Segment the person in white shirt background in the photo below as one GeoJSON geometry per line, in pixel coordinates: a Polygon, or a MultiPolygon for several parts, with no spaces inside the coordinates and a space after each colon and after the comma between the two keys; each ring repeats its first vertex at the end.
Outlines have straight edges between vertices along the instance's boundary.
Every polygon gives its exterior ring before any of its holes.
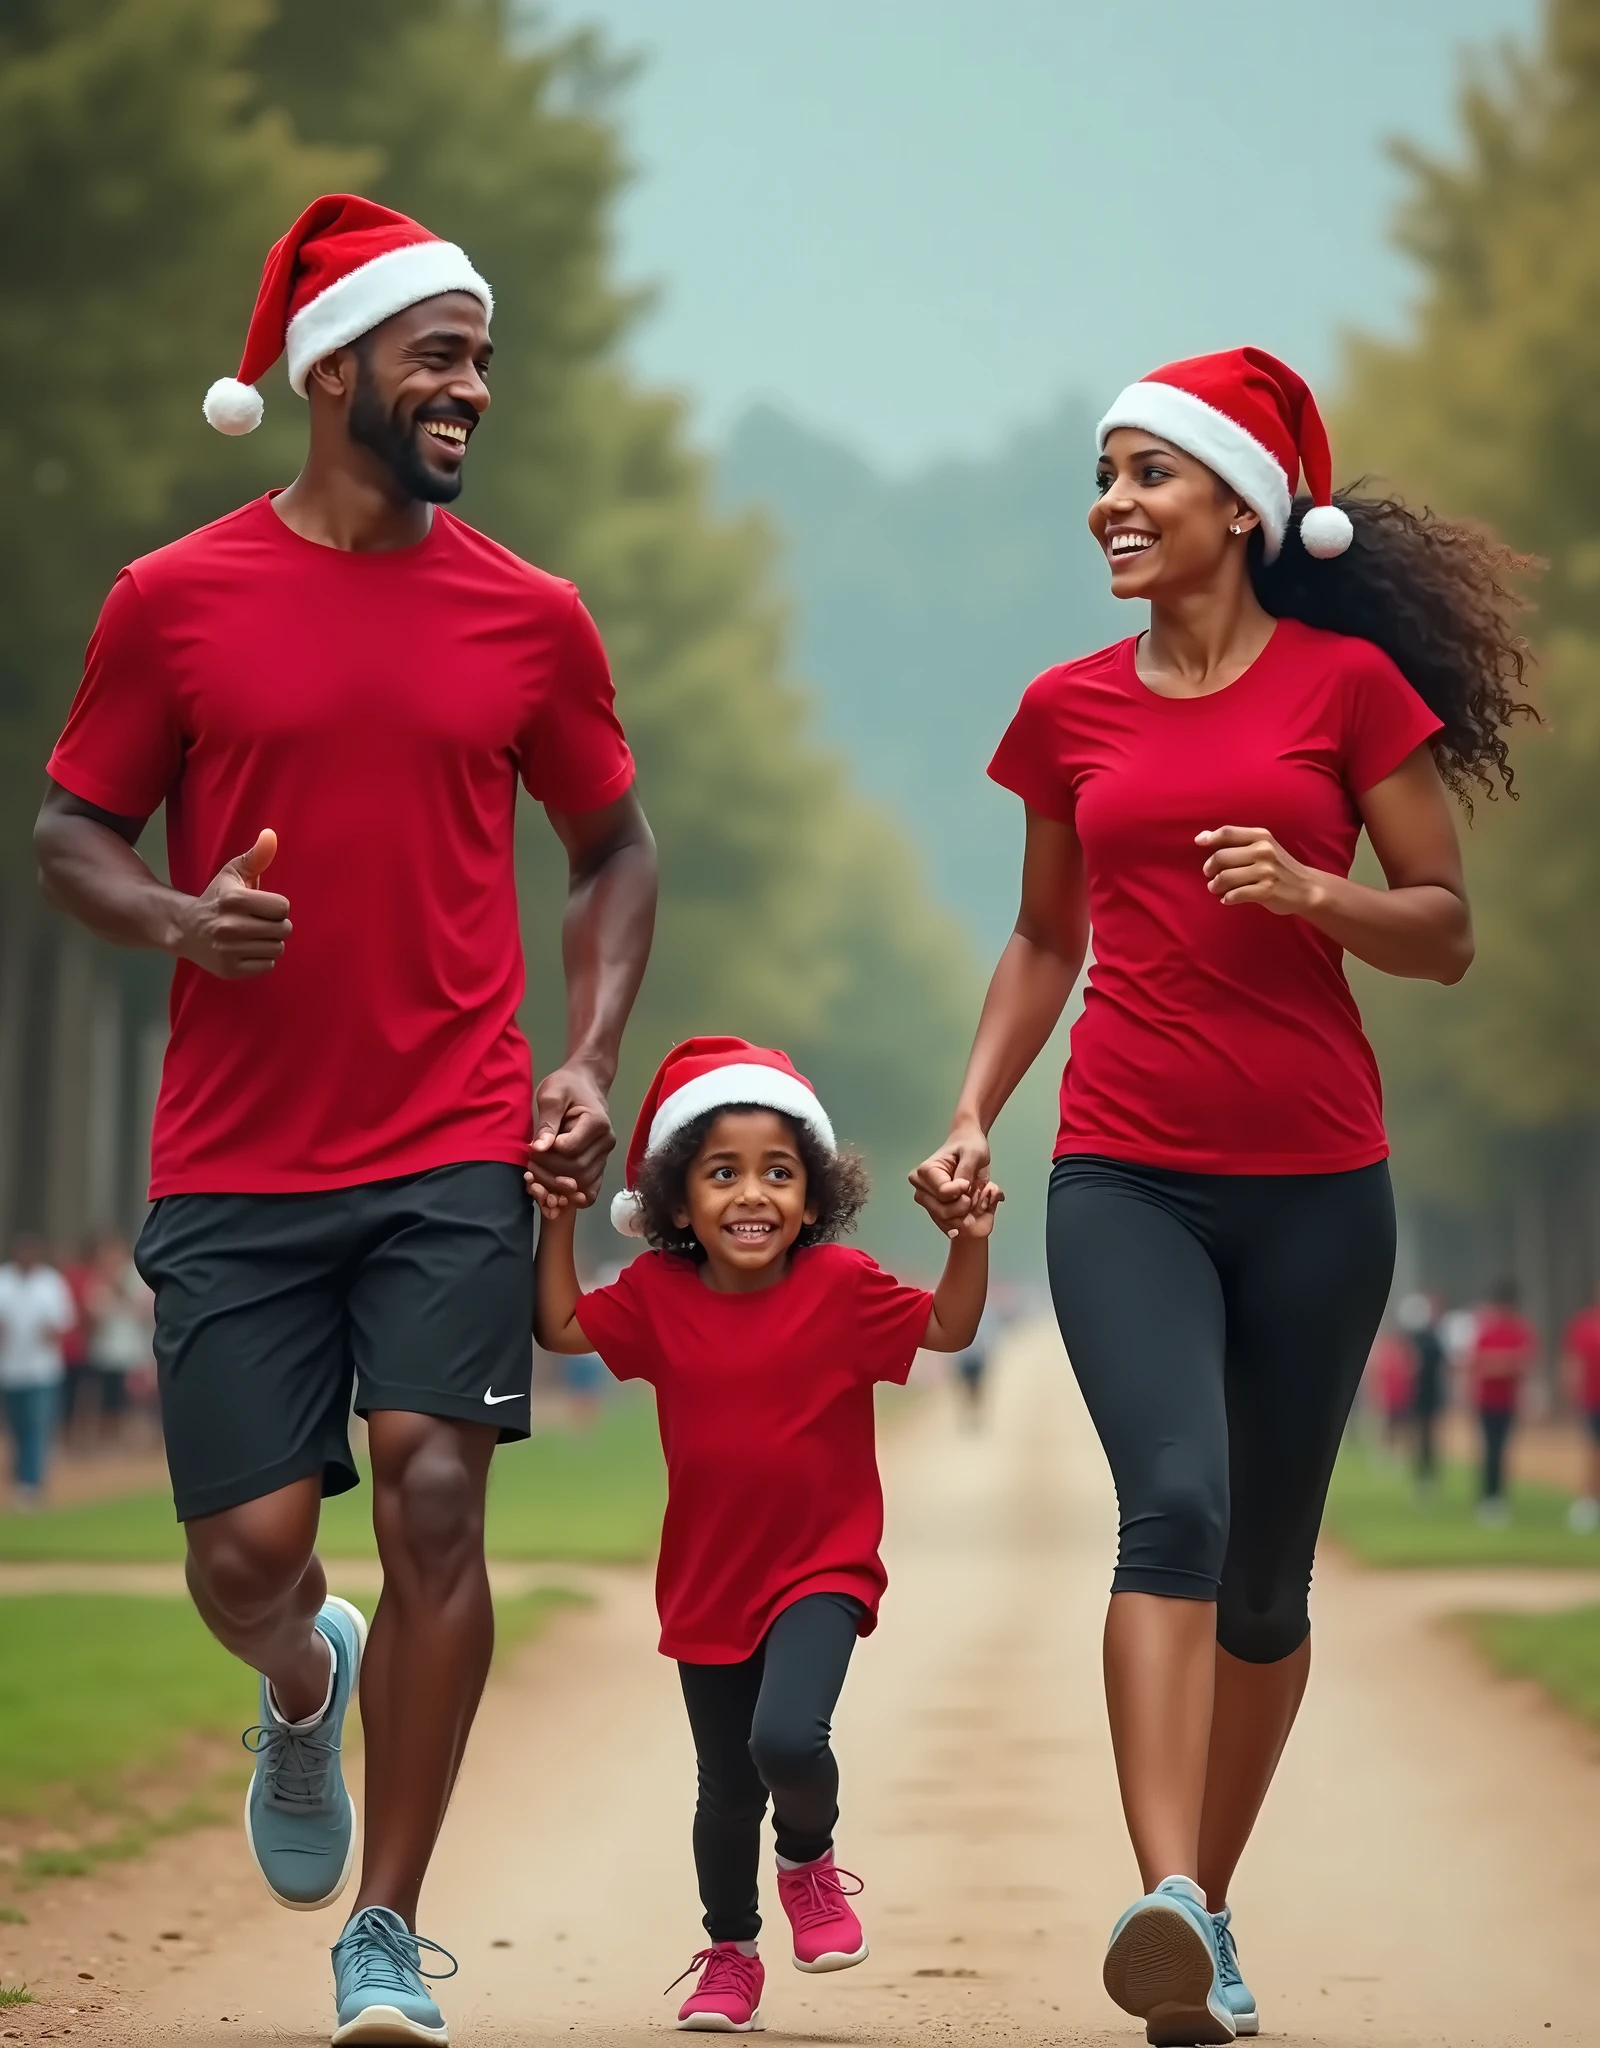
{"type": "Polygon", "coordinates": [[[13,1504],[20,1512],[32,1509],[41,1497],[60,1404],[65,1369],[61,1341],[77,1321],[71,1293],[63,1276],[45,1261],[42,1241],[25,1235],[16,1241],[11,1263],[0,1267],[0,1400],[13,1444],[13,1504]]]}

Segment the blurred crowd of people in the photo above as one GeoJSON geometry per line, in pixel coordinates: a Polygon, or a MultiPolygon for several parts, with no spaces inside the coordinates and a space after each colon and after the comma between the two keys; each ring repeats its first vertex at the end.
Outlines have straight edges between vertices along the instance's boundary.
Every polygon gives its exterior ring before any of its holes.
{"type": "MultiPolygon", "coordinates": [[[[1516,1285],[1508,1279],[1476,1307],[1449,1309],[1436,1297],[1419,1291],[1401,1300],[1394,1324],[1379,1335],[1369,1370],[1369,1383],[1388,1446],[1409,1452],[1420,1489],[1432,1489],[1438,1475],[1440,1429],[1447,1411],[1458,1402],[1475,1416],[1480,1446],[1477,1512],[1480,1521],[1493,1526],[1509,1520],[1508,1454],[1518,1421],[1532,1406],[1529,1391],[1545,1348],[1539,1330],[1521,1308],[1516,1285]]],[[[1593,1303],[1573,1316],[1563,1330],[1560,1348],[1560,1396],[1584,1434],[1584,1477],[1569,1510],[1569,1526],[1579,1535],[1600,1531],[1600,1293],[1593,1303]]]]}
{"type": "Polygon", "coordinates": [[[0,1266],[0,1402],[10,1447],[12,1508],[25,1513],[41,1500],[54,1454],[61,1445],[85,1457],[125,1451],[160,1441],[156,1411],[152,1295],[136,1271],[128,1240],[108,1233],[87,1246],[79,1258],[53,1262],[43,1241],[32,1234],[17,1238],[9,1261],[0,1266]]]}

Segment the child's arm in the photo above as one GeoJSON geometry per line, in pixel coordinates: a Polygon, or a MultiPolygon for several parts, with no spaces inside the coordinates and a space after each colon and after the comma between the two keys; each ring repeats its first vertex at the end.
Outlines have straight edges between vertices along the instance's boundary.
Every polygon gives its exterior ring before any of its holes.
{"type": "Polygon", "coordinates": [[[946,1352],[966,1351],[975,1338],[987,1297],[989,1240],[999,1202],[1005,1198],[1001,1189],[988,1181],[973,1193],[971,1211],[951,1232],[945,1269],[934,1295],[922,1344],[923,1349],[946,1352]]]}
{"type": "Polygon", "coordinates": [[[574,1239],[577,1209],[567,1202],[553,1208],[542,1208],[534,1267],[534,1336],[542,1349],[556,1354],[583,1355],[594,1349],[582,1330],[576,1313],[581,1294],[574,1256],[574,1239]]]}

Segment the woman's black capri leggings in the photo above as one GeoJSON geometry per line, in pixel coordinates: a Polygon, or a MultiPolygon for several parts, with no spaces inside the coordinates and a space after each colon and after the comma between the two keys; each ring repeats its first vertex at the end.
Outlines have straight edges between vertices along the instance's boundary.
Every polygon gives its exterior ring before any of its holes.
{"type": "Polygon", "coordinates": [[[1167,1171],[1091,1156],[1058,1159],[1050,1181],[1046,1246],[1051,1290],[1065,1346],[1115,1478],[1121,1522],[1114,1590],[1218,1602],[1217,1642],[1240,1660],[1269,1664],[1295,1652],[1309,1632],[1308,1595],[1315,1546],[1338,1445],[1388,1298],[1394,1259],[1394,1208],[1386,1164],[1326,1174],[1234,1176],[1167,1171]]]}

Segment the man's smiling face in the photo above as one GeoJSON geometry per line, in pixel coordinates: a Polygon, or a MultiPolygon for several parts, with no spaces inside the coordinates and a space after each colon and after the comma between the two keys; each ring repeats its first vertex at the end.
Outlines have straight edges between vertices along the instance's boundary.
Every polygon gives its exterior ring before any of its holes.
{"type": "Polygon", "coordinates": [[[357,363],[357,380],[346,418],[351,439],[382,461],[406,498],[447,503],[460,495],[467,444],[491,401],[487,381],[492,352],[486,313],[477,298],[463,291],[430,298],[391,317],[351,346],[357,363]]]}

